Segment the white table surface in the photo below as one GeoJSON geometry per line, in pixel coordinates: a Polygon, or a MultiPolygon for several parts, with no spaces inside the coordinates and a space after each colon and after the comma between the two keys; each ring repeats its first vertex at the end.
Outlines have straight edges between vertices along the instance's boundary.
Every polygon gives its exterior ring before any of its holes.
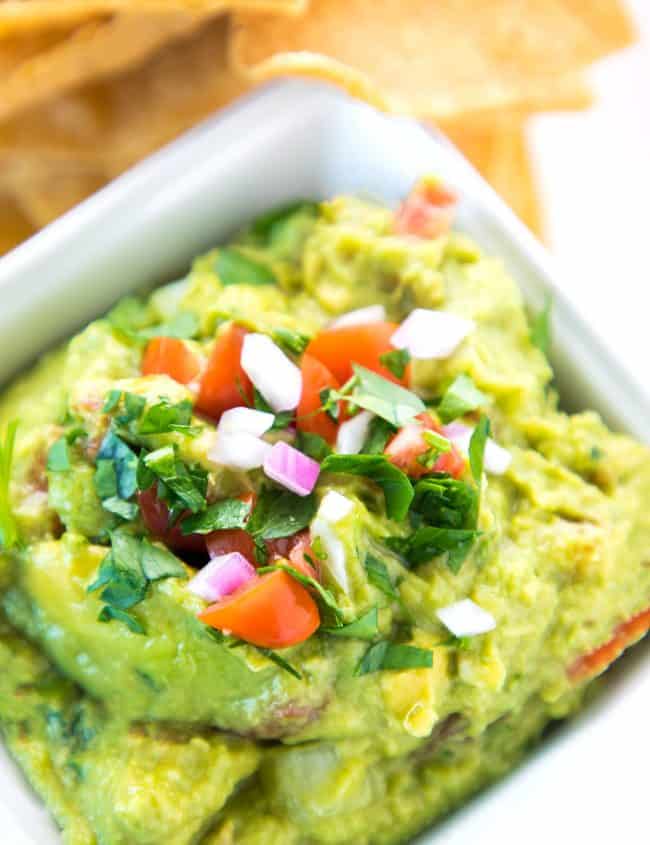
{"type": "Polygon", "coordinates": [[[547,222],[547,240],[563,269],[569,295],[585,316],[633,370],[638,380],[650,391],[650,326],[648,308],[650,301],[650,0],[627,0],[641,36],[641,42],[597,64],[590,75],[598,97],[595,106],[589,111],[538,116],[531,121],[529,135],[547,222]]]}

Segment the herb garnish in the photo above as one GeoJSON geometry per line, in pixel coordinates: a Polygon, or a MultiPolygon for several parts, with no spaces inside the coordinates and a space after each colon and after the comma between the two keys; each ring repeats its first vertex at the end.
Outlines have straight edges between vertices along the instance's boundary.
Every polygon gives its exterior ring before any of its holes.
{"type": "Polygon", "coordinates": [[[331,613],[338,625],[340,625],[343,618],[343,613],[341,609],[338,605],[332,592],[326,588],[318,581],[314,578],[300,571],[289,565],[279,563],[263,567],[257,569],[259,575],[279,570],[281,570],[287,573],[302,585],[314,591],[317,595],[325,609],[331,613]]]}
{"type": "Polygon", "coordinates": [[[403,644],[397,644],[384,640],[370,646],[357,666],[354,674],[358,676],[384,670],[402,670],[424,668],[431,668],[433,664],[433,653],[429,650],[403,644]]]}
{"type": "Polygon", "coordinates": [[[257,410],[274,415],[274,421],[271,427],[270,431],[286,429],[292,421],[294,417],[294,411],[275,412],[271,407],[257,388],[254,388],[254,396],[253,407],[257,410]]]}
{"type": "MultiPolygon", "coordinates": [[[[113,431],[109,430],[103,440],[97,455],[97,464],[100,475],[100,484],[103,492],[107,492],[111,495],[118,495],[121,499],[128,500],[134,495],[138,487],[136,476],[138,458],[134,451],[113,431]],[[107,462],[112,464],[117,487],[113,488],[110,471],[101,462],[107,462]]],[[[98,494],[103,497],[98,489],[98,494]]]]}
{"type": "Polygon", "coordinates": [[[272,242],[279,228],[283,227],[293,216],[301,212],[305,212],[311,216],[316,217],[318,210],[318,204],[310,201],[298,201],[296,202],[273,209],[257,217],[251,224],[250,229],[251,234],[258,238],[265,244],[272,242]]]}
{"type": "Polygon", "coordinates": [[[442,554],[447,553],[446,564],[453,573],[457,573],[480,533],[473,529],[458,529],[430,526],[423,526],[416,529],[410,536],[405,538],[395,537],[389,537],[384,540],[389,548],[404,558],[409,565],[414,566],[424,563],[442,554]]]}
{"type": "Polygon", "coordinates": [[[254,538],[258,560],[265,561],[267,556],[265,544],[266,540],[278,539],[290,536],[300,531],[309,525],[316,511],[317,505],[314,494],[304,497],[298,496],[288,491],[279,492],[275,490],[267,489],[260,492],[257,499],[256,505],[245,528],[254,538]]]}
{"type": "Polygon", "coordinates": [[[385,563],[381,560],[370,554],[368,554],[365,560],[365,565],[368,581],[390,599],[399,600],[400,596],[392,582],[385,563]]]}
{"type": "Polygon", "coordinates": [[[52,472],[62,472],[69,471],[71,468],[68,446],[68,442],[65,436],[62,436],[51,445],[48,452],[46,467],[47,471],[52,472]]]}
{"type": "Polygon", "coordinates": [[[281,327],[274,330],[272,337],[275,343],[282,347],[285,352],[297,356],[302,355],[310,341],[310,337],[300,332],[290,329],[281,327]]]}
{"type": "Polygon", "coordinates": [[[415,486],[415,495],[411,509],[411,516],[430,525],[451,528],[475,528],[475,518],[478,494],[477,489],[472,485],[444,474],[436,473],[417,482],[415,486]]]}
{"type": "Polygon", "coordinates": [[[206,507],[207,473],[199,468],[190,468],[179,458],[177,447],[173,445],[167,445],[147,454],[143,458],[143,465],[165,484],[164,497],[170,506],[180,509],[186,508],[193,513],[198,513],[206,507]]]}
{"type": "Polygon", "coordinates": [[[371,640],[379,634],[378,619],[378,611],[377,607],[373,607],[367,612],[353,621],[339,627],[321,627],[319,630],[324,633],[334,636],[346,638],[366,640],[371,640]]]}
{"type": "Polygon", "coordinates": [[[406,474],[396,467],[383,455],[333,455],[327,457],[322,464],[322,470],[337,473],[347,473],[368,478],[376,483],[382,488],[385,499],[387,516],[398,521],[404,519],[406,515],[413,496],[413,488],[406,474]]]}
{"type": "Polygon", "coordinates": [[[298,430],[295,443],[296,448],[321,463],[332,452],[331,448],[325,439],[319,435],[314,433],[298,430]]]}
{"type": "Polygon", "coordinates": [[[220,248],[215,262],[215,272],[224,286],[243,284],[248,284],[256,286],[273,285],[277,283],[275,276],[267,266],[244,255],[241,251],[234,248],[220,248]]]}
{"type": "Polygon", "coordinates": [[[251,513],[251,503],[235,498],[230,498],[218,501],[214,504],[209,506],[203,511],[185,519],[180,524],[181,530],[184,535],[195,534],[206,534],[216,530],[244,528],[251,513]]]}
{"type": "Polygon", "coordinates": [[[12,511],[10,491],[11,471],[13,459],[18,421],[14,420],[8,424],[5,431],[4,438],[0,438],[0,545],[5,550],[11,549],[18,541],[18,528],[12,511]]]}
{"type": "Polygon", "coordinates": [[[437,409],[438,414],[442,422],[447,423],[481,407],[490,402],[489,397],[477,388],[471,378],[465,374],[459,374],[447,388],[437,409]]]}
{"type": "Polygon", "coordinates": [[[535,346],[547,357],[550,351],[551,341],[551,318],[553,301],[551,296],[547,294],[543,308],[533,319],[531,323],[530,335],[531,343],[535,346]]]}
{"type": "Polygon", "coordinates": [[[482,416],[471,437],[468,450],[471,470],[478,492],[475,504],[475,510],[473,524],[476,525],[478,521],[482,483],[485,450],[490,432],[490,421],[488,417],[482,416]]]}
{"type": "Polygon", "coordinates": [[[349,395],[338,397],[348,399],[355,405],[370,411],[398,428],[413,420],[416,416],[426,410],[424,403],[416,394],[355,363],[353,367],[356,377],[349,395]]]}
{"type": "Polygon", "coordinates": [[[401,379],[411,359],[408,349],[394,349],[379,356],[379,360],[392,374],[401,379]]]}
{"type": "Polygon", "coordinates": [[[380,417],[373,417],[370,422],[366,439],[360,451],[364,454],[382,454],[390,438],[397,432],[397,428],[390,423],[380,417]]]}
{"type": "Polygon", "coordinates": [[[432,430],[422,430],[422,437],[428,447],[426,451],[417,457],[417,462],[426,468],[432,470],[441,455],[451,450],[451,444],[449,440],[437,432],[432,430]]]}
{"type": "Polygon", "coordinates": [[[143,344],[153,337],[172,337],[182,339],[188,339],[194,337],[198,332],[200,322],[194,313],[181,310],[168,321],[151,325],[151,314],[149,309],[143,301],[134,297],[127,297],[120,301],[108,314],[106,318],[111,327],[130,341],[143,344]]]}

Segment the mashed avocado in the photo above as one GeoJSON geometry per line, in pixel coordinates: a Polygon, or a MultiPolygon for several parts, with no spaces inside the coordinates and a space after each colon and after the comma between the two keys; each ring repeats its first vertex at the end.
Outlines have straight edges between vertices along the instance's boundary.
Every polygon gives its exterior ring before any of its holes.
{"type": "Polygon", "coordinates": [[[441,219],[430,191],[397,213],[351,196],[282,210],[259,219],[234,242],[197,258],[187,276],[140,299],[125,299],[4,391],[0,413],[0,728],[11,752],[51,810],[68,845],[285,845],[403,842],[514,766],[551,720],[565,718],[580,705],[590,681],[650,625],[650,452],[630,438],[610,432],[592,411],[569,417],[559,409],[548,361],[533,336],[517,286],[500,263],[448,228],[448,195],[441,219]],[[274,645],[264,639],[265,606],[243,622],[240,606],[232,624],[208,616],[208,602],[190,588],[211,557],[238,551],[259,571],[235,596],[270,577],[306,609],[313,628],[274,645]],[[229,354],[245,335],[266,335],[302,375],[300,404],[285,408],[229,354]],[[467,329],[444,355],[412,355],[387,341],[415,309],[458,317],[467,329]],[[298,449],[321,465],[314,492],[298,495],[250,456],[279,442],[298,449]],[[218,428],[224,408],[250,406],[271,416],[272,427],[260,436],[218,428]],[[363,441],[345,449],[340,429],[356,419],[363,441]],[[319,374],[310,411],[306,404],[308,364],[319,374]],[[331,322],[344,313],[347,334],[332,334],[331,322]],[[325,519],[332,502],[346,503],[338,517],[325,519]]]}

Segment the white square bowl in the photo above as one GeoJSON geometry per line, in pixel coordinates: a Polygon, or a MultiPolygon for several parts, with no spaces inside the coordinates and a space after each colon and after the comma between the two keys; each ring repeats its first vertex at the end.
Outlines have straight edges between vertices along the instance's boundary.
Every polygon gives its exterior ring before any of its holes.
{"type": "MultiPolygon", "coordinates": [[[[650,399],[634,379],[591,332],[565,298],[549,255],[459,153],[446,141],[411,120],[385,116],[325,85],[294,81],[274,84],[239,102],[141,164],[0,261],[0,383],[53,344],[105,310],[122,295],[182,273],[195,254],[220,241],[259,212],[297,198],[325,198],[343,192],[363,192],[394,204],[425,172],[441,175],[462,197],[458,226],[476,239],[486,252],[501,255],[533,309],[541,306],[548,292],[553,296],[553,363],[565,405],[571,409],[595,407],[610,425],[650,443],[650,399]]],[[[511,776],[418,840],[424,845],[513,845],[521,843],[608,843],[629,831],[637,834],[635,841],[650,842],[645,822],[646,791],[644,754],[650,743],[650,664],[643,646],[612,673],[607,692],[586,713],[561,730],[511,776]]],[[[32,794],[7,756],[0,752],[0,841],[9,845],[55,845],[60,839],[41,804],[32,794]]]]}

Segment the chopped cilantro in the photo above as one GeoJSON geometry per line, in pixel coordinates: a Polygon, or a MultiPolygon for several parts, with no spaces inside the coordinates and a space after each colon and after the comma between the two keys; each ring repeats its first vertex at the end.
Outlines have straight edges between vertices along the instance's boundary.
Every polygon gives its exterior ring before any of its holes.
{"type": "Polygon", "coordinates": [[[229,498],[217,502],[198,514],[188,517],[181,522],[181,529],[183,534],[206,534],[216,530],[244,528],[251,513],[251,504],[236,498],[229,498]]]}
{"type": "Polygon", "coordinates": [[[19,421],[15,420],[8,424],[5,431],[4,438],[0,438],[0,546],[7,551],[18,543],[18,528],[12,511],[10,490],[11,470],[15,445],[15,437],[19,421]]]}
{"type": "Polygon", "coordinates": [[[443,423],[447,423],[485,405],[490,401],[488,396],[478,389],[471,378],[464,374],[459,374],[447,388],[437,409],[438,415],[443,423]]]}
{"type": "Polygon", "coordinates": [[[354,674],[358,676],[384,670],[403,670],[423,668],[431,668],[433,664],[433,653],[429,650],[407,645],[394,643],[386,640],[374,644],[368,649],[357,666],[354,674]]]}
{"type": "Polygon", "coordinates": [[[110,413],[118,407],[122,397],[122,390],[112,389],[107,393],[104,405],[102,409],[102,413],[110,413]]]}
{"type": "Polygon", "coordinates": [[[139,510],[137,503],[123,500],[117,496],[110,496],[102,500],[102,507],[109,512],[114,514],[127,521],[132,521],[137,517],[139,510]]]}
{"type": "Polygon", "coordinates": [[[547,294],[544,305],[540,312],[532,319],[531,323],[530,338],[533,345],[536,346],[547,358],[550,351],[551,343],[551,319],[553,302],[550,294],[547,294]]]}
{"type": "Polygon", "coordinates": [[[161,397],[160,401],[146,409],[138,425],[137,434],[144,435],[168,433],[174,431],[193,436],[200,432],[200,428],[191,426],[192,404],[189,398],[173,405],[166,397],[161,397]]]}
{"type": "Polygon", "coordinates": [[[378,621],[378,609],[374,607],[359,618],[339,627],[321,627],[321,631],[330,635],[339,637],[366,640],[371,640],[377,636],[379,632],[378,621]]]}
{"type": "Polygon", "coordinates": [[[322,464],[322,470],[335,473],[346,473],[366,477],[378,484],[383,490],[386,506],[386,512],[389,519],[402,520],[406,515],[413,496],[413,488],[407,476],[390,462],[385,455],[333,455],[327,457],[322,464]]]}
{"type": "Polygon", "coordinates": [[[389,548],[403,557],[408,564],[415,566],[429,561],[433,558],[446,553],[446,564],[452,572],[457,573],[480,533],[473,529],[458,529],[430,526],[420,526],[407,538],[389,537],[385,541],[389,548]]]}
{"type": "Polygon", "coordinates": [[[274,651],[273,650],[261,647],[257,647],[258,651],[285,671],[297,679],[302,681],[302,676],[298,670],[293,667],[290,663],[274,651]]]}
{"type": "Polygon", "coordinates": [[[173,577],[176,578],[186,578],[187,574],[182,562],[166,548],[152,543],[145,539],[141,539],[141,561],[144,574],[148,581],[151,582],[173,577]]]}
{"type": "Polygon", "coordinates": [[[319,435],[314,433],[303,431],[297,431],[295,447],[315,460],[322,462],[332,452],[331,448],[325,439],[319,435]]]}
{"type": "Polygon", "coordinates": [[[198,333],[200,324],[197,315],[192,312],[182,310],[178,312],[168,321],[145,328],[140,331],[140,335],[145,339],[150,339],[156,337],[167,337],[181,339],[190,339],[195,337],[198,333]]]}
{"type": "Polygon", "coordinates": [[[246,256],[240,251],[234,248],[220,248],[215,263],[215,271],[224,286],[243,284],[248,284],[257,286],[266,285],[273,285],[277,283],[275,276],[267,266],[246,256]]]}
{"type": "Polygon", "coordinates": [[[108,499],[112,497],[117,497],[118,493],[117,482],[117,476],[114,461],[109,459],[98,459],[96,465],[96,469],[94,477],[94,487],[100,499],[108,499]]]}
{"type": "Polygon", "coordinates": [[[368,553],[365,561],[365,565],[368,581],[390,599],[399,600],[399,594],[392,582],[386,565],[383,561],[368,553]]]}
{"type": "Polygon", "coordinates": [[[317,506],[314,494],[304,497],[298,496],[288,491],[279,492],[272,489],[265,489],[259,495],[254,509],[245,529],[252,535],[255,540],[259,556],[265,558],[264,541],[291,536],[308,526],[316,511],[317,506]]]}
{"type": "Polygon", "coordinates": [[[423,430],[422,436],[428,447],[426,451],[417,457],[417,462],[429,469],[433,469],[440,455],[450,451],[451,447],[450,441],[436,431],[428,430],[423,430]]]}
{"type": "Polygon", "coordinates": [[[117,493],[123,500],[128,500],[135,494],[137,487],[136,473],[138,462],[138,457],[125,442],[110,429],[101,444],[97,457],[97,462],[104,461],[109,461],[113,464],[117,485],[117,493]]]}
{"type": "Polygon", "coordinates": [[[107,623],[114,620],[126,624],[130,631],[136,634],[142,635],[146,634],[146,630],[140,621],[133,615],[110,605],[105,605],[100,612],[98,616],[98,622],[107,623]]]}
{"type": "Polygon", "coordinates": [[[294,411],[287,411],[276,413],[271,407],[260,392],[254,387],[254,398],[253,407],[257,410],[273,414],[274,416],[274,421],[270,431],[285,429],[292,421],[294,417],[294,411]]]}
{"type": "Polygon", "coordinates": [[[202,511],[206,505],[205,495],[207,486],[207,475],[201,471],[189,469],[178,456],[177,447],[168,445],[147,454],[143,459],[144,466],[155,474],[164,484],[167,489],[169,502],[173,506],[177,504],[195,513],[202,511]]]}
{"type": "Polygon", "coordinates": [[[361,452],[365,454],[382,454],[388,442],[398,429],[390,423],[380,417],[374,417],[370,422],[366,439],[362,447],[361,452]]]}
{"type": "Polygon", "coordinates": [[[379,360],[392,374],[401,379],[404,375],[406,368],[410,362],[411,358],[409,351],[406,349],[394,349],[379,356],[379,360]]]}
{"type": "Polygon", "coordinates": [[[48,453],[46,467],[49,472],[61,472],[70,470],[71,466],[68,447],[68,441],[64,435],[50,446],[48,453]]]}
{"type": "Polygon", "coordinates": [[[469,445],[469,458],[471,471],[478,490],[478,494],[475,504],[474,525],[477,525],[479,512],[485,450],[490,433],[490,422],[488,417],[482,416],[471,437],[469,445]]]}
{"type": "Polygon", "coordinates": [[[412,518],[415,515],[428,524],[433,526],[451,528],[473,528],[478,494],[477,489],[469,483],[464,482],[442,474],[434,474],[417,482],[415,486],[415,495],[411,509],[412,518]]]}
{"type": "Polygon", "coordinates": [[[199,321],[197,316],[191,312],[181,310],[168,321],[151,325],[151,314],[147,305],[141,300],[134,297],[127,297],[119,302],[108,314],[106,318],[112,328],[129,340],[136,343],[145,343],[153,337],[170,337],[182,339],[192,338],[197,334],[199,327],[199,321]]]}
{"type": "Polygon", "coordinates": [[[285,352],[297,356],[302,355],[306,348],[310,340],[309,336],[299,332],[286,328],[280,327],[275,330],[272,335],[274,342],[283,348],[285,352]]]}
{"type": "Polygon", "coordinates": [[[416,394],[355,363],[353,367],[356,376],[351,391],[347,397],[352,403],[372,412],[396,427],[400,427],[411,421],[419,414],[426,410],[424,403],[416,394]]]}
{"type": "Polygon", "coordinates": [[[318,204],[308,201],[297,201],[266,212],[255,219],[250,226],[250,230],[251,234],[258,238],[265,244],[269,243],[274,239],[274,234],[280,226],[283,226],[293,216],[301,212],[305,212],[315,217],[318,210],[318,204]]]}

